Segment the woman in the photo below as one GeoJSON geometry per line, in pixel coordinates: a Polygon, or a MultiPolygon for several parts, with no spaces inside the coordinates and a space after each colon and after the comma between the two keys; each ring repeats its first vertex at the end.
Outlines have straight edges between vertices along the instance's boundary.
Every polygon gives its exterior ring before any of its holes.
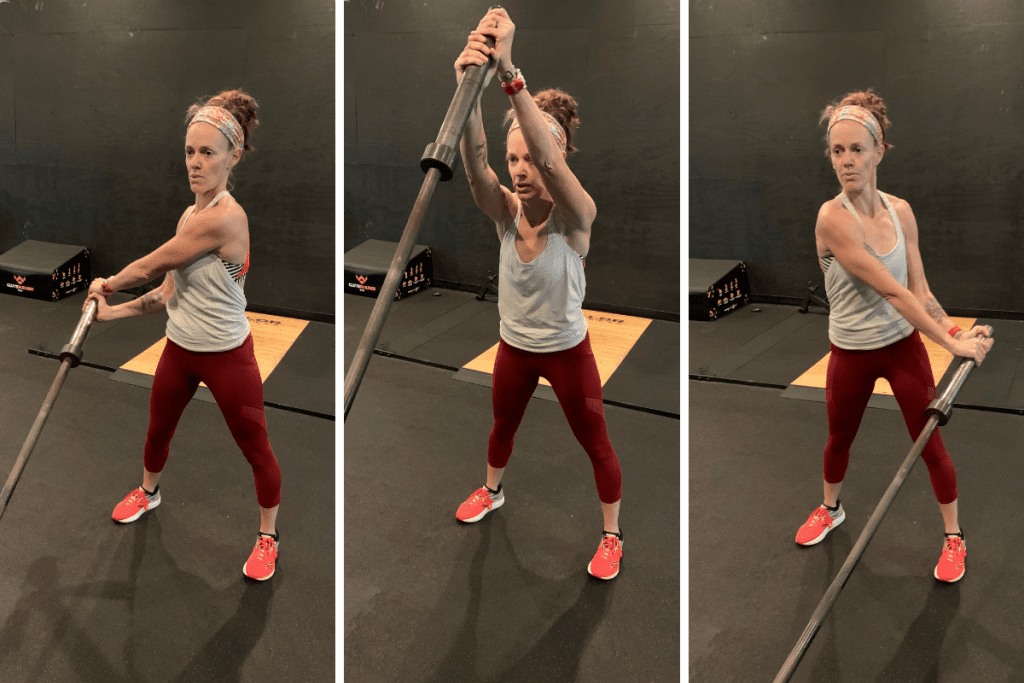
{"type": "MultiPolygon", "coordinates": [[[[918,227],[909,203],[877,190],[877,168],[890,144],[885,140],[889,122],[883,100],[869,90],[849,94],[823,111],[821,122],[828,121],[827,152],[843,191],[819,209],[815,231],[819,264],[825,274],[827,294],[831,305],[829,331],[832,351],[828,365],[826,391],[829,435],[824,454],[824,503],[814,511],[795,536],[798,544],[808,546],[818,543],[846,518],[838,497],[848,462],[850,449],[877,377],[889,380],[913,440],[917,438],[927,421],[926,407],[937,396],[932,373],[920,332],[956,356],[973,358],[980,366],[992,344],[991,329],[981,325],[964,332],[949,319],[929,289],[920,255],[918,227]]],[[[944,547],[933,576],[940,581],[955,582],[964,576],[966,552],[963,533],[958,523],[956,475],[938,429],[934,431],[922,453],[945,525],[944,547]]]]}
{"type": "Polygon", "coordinates": [[[244,92],[237,90],[222,92],[202,105],[189,108],[184,157],[195,202],[179,219],[175,237],[110,278],[94,280],[87,297],[98,302],[97,321],[168,311],[167,342],[155,373],[151,395],[149,428],[145,445],[143,482],[116,506],[112,515],[115,522],[130,523],[160,504],[159,479],[168,455],[170,441],[183,411],[202,381],[211,389],[234,438],[253,469],[260,512],[260,528],[257,543],[242,570],[247,577],[260,581],[269,579],[275,572],[279,538],[275,527],[280,497],[280,470],[267,437],[262,384],[253,349],[243,288],[249,264],[249,234],[246,214],[226,189],[233,168],[251,147],[248,142],[258,123],[256,101],[244,92]],[[110,307],[105,299],[113,292],[141,285],[164,274],[163,285],[136,300],[110,307]]]}
{"type": "Polygon", "coordinates": [[[461,144],[462,156],[476,204],[496,224],[500,246],[499,306],[501,339],[493,372],[492,399],[495,420],[488,444],[486,483],[458,507],[457,520],[474,523],[504,503],[501,479],[513,446],[513,438],[541,375],[551,383],[573,432],[591,458],[604,518],[602,541],[587,570],[597,578],[608,580],[617,576],[622,554],[622,534],[617,521],[621,495],[621,477],[617,457],[608,438],[603,413],[601,384],[581,307],[585,289],[584,264],[596,211],[595,204],[566,164],[565,153],[575,151],[570,140],[577,123],[575,101],[563,92],[552,89],[531,97],[521,72],[512,65],[511,51],[515,27],[504,9],[496,8],[487,12],[454,65],[459,83],[467,67],[486,64],[491,56],[511,105],[506,159],[515,191],[502,187],[494,171],[489,167],[479,99],[471,113],[461,144]],[[488,37],[494,40],[493,49],[485,43],[488,37]]]}

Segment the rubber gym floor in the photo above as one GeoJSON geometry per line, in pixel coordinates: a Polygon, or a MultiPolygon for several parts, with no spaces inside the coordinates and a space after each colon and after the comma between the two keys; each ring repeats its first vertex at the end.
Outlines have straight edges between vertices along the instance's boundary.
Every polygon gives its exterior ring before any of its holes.
{"type": "MultiPolygon", "coordinates": [[[[493,422],[489,386],[455,379],[458,369],[498,341],[497,304],[455,290],[429,290],[394,303],[345,425],[344,641],[346,681],[409,683],[671,681],[680,679],[679,468],[678,323],[654,321],[605,386],[607,427],[623,473],[621,524],[624,534],[624,556],[620,576],[606,583],[589,577],[585,568],[599,545],[602,519],[589,460],[573,436],[557,403],[535,394],[525,414],[503,482],[506,504],[477,524],[463,525],[454,518],[458,505],[484,481],[488,436],[493,422]]],[[[345,368],[353,357],[374,302],[355,295],[345,295],[345,368]]]]}
{"type": "MultiPolygon", "coordinates": [[[[792,400],[783,396],[788,384],[828,352],[827,315],[799,314],[794,306],[748,305],[715,322],[689,322],[689,673],[691,681],[769,681],[775,677],[913,444],[900,413],[882,400],[867,409],[852,452],[841,496],[847,520],[818,545],[806,548],[795,545],[795,532],[822,498],[822,452],[827,436],[826,407],[821,400],[792,400]]],[[[931,575],[942,548],[942,522],[924,464],[918,461],[791,680],[803,682],[1021,681],[1024,670],[1024,636],[1021,631],[1024,525],[1016,511],[1024,469],[1019,451],[1024,431],[1020,387],[1024,335],[1021,321],[981,320],[995,328],[996,345],[959,394],[951,421],[940,430],[957,471],[960,519],[968,550],[966,577],[956,584],[939,584],[931,575]]]]}
{"type": "MultiPolygon", "coordinates": [[[[241,569],[255,542],[259,519],[251,469],[234,442],[216,404],[194,399],[184,411],[161,482],[162,504],[135,523],[122,526],[111,521],[111,509],[140,481],[149,407],[149,389],[111,380],[111,370],[86,365],[119,345],[143,349],[134,332],[154,323],[143,318],[94,325],[80,366],[71,370],[0,524],[0,680],[24,682],[74,681],[103,683],[134,682],[331,681],[335,676],[334,495],[335,421],[278,407],[265,407],[269,436],[282,470],[281,551],[276,575],[261,584],[244,579],[241,569]]],[[[57,360],[28,352],[52,346],[56,338],[68,341],[80,317],[84,293],[53,304],[0,294],[0,469],[6,480],[58,370],[57,360]]],[[[314,391],[331,397],[334,384],[321,381],[314,391]]]]}

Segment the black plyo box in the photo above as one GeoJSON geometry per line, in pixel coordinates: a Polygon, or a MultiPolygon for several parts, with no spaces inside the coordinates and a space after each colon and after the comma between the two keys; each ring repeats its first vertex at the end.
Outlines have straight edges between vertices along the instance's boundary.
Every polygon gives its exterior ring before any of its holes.
{"type": "Polygon", "coordinates": [[[750,301],[750,287],[745,263],[727,260],[689,259],[689,320],[712,321],[750,301]]]}
{"type": "Polygon", "coordinates": [[[49,301],[56,301],[88,288],[91,278],[91,266],[89,250],[85,247],[29,240],[0,255],[0,290],[8,294],[49,301]]]}
{"type": "MultiPolygon", "coordinates": [[[[345,253],[344,262],[344,292],[376,298],[382,288],[392,261],[397,250],[398,243],[371,239],[345,253]]],[[[397,300],[430,286],[432,278],[432,268],[431,249],[422,245],[414,245],[395,296],[397,300]]]]}

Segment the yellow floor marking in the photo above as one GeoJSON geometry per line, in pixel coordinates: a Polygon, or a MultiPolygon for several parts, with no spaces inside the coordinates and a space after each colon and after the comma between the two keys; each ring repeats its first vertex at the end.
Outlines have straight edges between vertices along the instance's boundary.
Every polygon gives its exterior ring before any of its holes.
{"type": "MultiPolygon", "coordinates": [[[[587,319],[592,349],[594,353],[602,385],[609,379],[652,321],[650,319],[584,310],[583,312],[587,319]]],[[[498,349],[497,343],[482,354],[462,367],[468,369],[491,374],[498,349]]],[[[541,378],[541,384],[550,386],[549,382],[541,378]]]]}
{"type": "MultiPolygon", "coordinates": [[[[267,379],[307,325],[307,321],[250,312],[246,312],[252,334],[254,350],[262,381],[267,379]]],[[[153,376],[166,343],[166,336],[120,367],[123,369],[153,376]]]]}
{"type": "MultiPolygon", "coordinates": [[[[932,369],[936,385],[945,373],[953,357],[950,353],[922,334],[921,337],[924,343],[932,369]]],[[[831,354],[828,353],[807,371],[791,383],[792,385],[819,388],[825,388],[828,362],[831,354]]],[[[873,393],[881,395],[894,395],[887,380],[881,378],[876,381],[873,393]]],[[[977,318],[950,318],[955,324],[965,330],[970,329],[974,324],[977,318]]]]}

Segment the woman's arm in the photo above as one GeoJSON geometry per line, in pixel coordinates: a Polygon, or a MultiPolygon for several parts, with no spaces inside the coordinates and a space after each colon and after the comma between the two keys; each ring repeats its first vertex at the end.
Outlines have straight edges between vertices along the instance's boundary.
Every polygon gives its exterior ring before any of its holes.
{"type": "Polygon", "coordinates": [[[921,302],[910,290],[899,283],[878,259],[876,254],[865,241],[863,229],[854,217],[846,211],[832,210],[827,202],[819,212],[816,228],[816,234],[849,274],[863,281],[889,302],[908,322],[936,343],[955,355],[973,358],[980,364],[991,345],[992,340],[956,340],[949,336],[947,330],[928,314],[921,302]]]}
{"type": "Polygon", "coordinates": [[[501,185],[497,175],[488,164],[488,153],[479,98],[470,114],[464,134],[460,142],[460,150],[475,203],[490,219],[499,225],[508,225],[513,219],[510,208],[512,193],[501,185]]]}
{"type": "MultiPolygon", "coordinates": [[[[460,144],[460,152],[474,199],[477,205],[489,218],[500,226],[511,222],[512,216],[509,207],[512,193],[501,186],[498,177],[488,163],[487,143],[482,121],[481,105],[479,96],[470,113],[460,144]]],[[[466,68],[471,66],[484,67],[489,62],[487,37],[477,29],[470,33],[466,46],[455,62],[457,84],[461,84],[466,68]]],[[[481,25],[487,22],[492,23],[486,16],[481,25]]],[[[489,75],[484,87],[491,81],[489,75]]],[[[502,236],[499,227],[499,238],[502,236]]]]}
{"type": "Polygon", "coordinates": [[[533,164],[538,171],[546,188],[560,212],[568,230],[579,232],[582,237],[588,240],[592,224],[596,216],[596,205],[565,161],[564,153],[560,150],[547,126],[547,122],[526,87],[509,97],[511,102],[533,164]]]}
{"type": "MultiPolygon", "coordinates": [[[[596,205],[566,163],[564,153],[555,142],[540,111],[528,89],[524,87],[509,97],[533,164],[537,170],[561,217],[569,238],[574,238],[583,248],[581,253],[585,254],[589,245],[591,227],[596,216],[596,205]]],[[[514,69],[511,55],[515,26],[504,9],[496,8],[489,11],[478,28],[479,32],[493,38],[495,42],[494,48],[484,47],[485,54],[494,56],[499,74],[509,73],[514,69]]]]}
{"type": "MultiPolygon", "coordinates": [[[[919,248],[919,232],[915,217],[908,202],[894,198],[895,209],[905,234],[908,271],[908,287],[922,305],[929,316],[947,331],[956,327],[955,322],[950,319],[932,293],[927,281],[919,248]]],[[[970,331],[960,330],[955,335],[958,340],[965,335],[969,338],[981,335],[991,336],[991,329],[986,326],[979,326],[970,331]]]]}
{"type": "Polygon", "coordinates": [[[149,254],[135,261],[105,282],[110,291],[103,290],[106,295],[119,290],[132,288],[149,282],[167,273],[190,263],[204,254],[224,246],[232,235],[244,228],[245,218],[241,212],[231,212],[226,208],[218,207],[192,216],[173,238],[149,254]]]}
{"type": "Polygon", "coordinates": [[[97,315],[97,320],[104,321],[151,314],[166,310],[167,301],[174,295],[175,287],[173,273],[167,273],[161,286],[131,301],[113,306],[107,306],[104,297],[92,297],[97,299],[100,308],[97,315]]]}

